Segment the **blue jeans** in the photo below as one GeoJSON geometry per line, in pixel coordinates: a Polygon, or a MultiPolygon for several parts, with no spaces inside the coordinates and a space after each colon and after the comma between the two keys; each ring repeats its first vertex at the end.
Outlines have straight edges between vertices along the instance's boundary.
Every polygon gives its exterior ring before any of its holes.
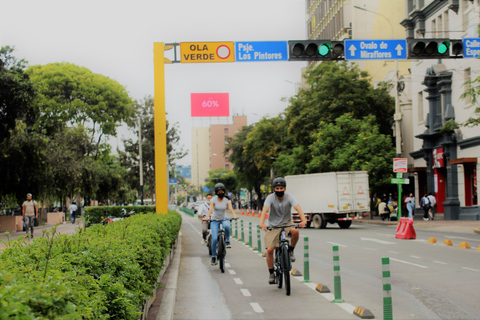
{"type": "Polygon", "coordinates": [[[76,217],[76,211],[72,211],[74,212],[70,212],[70,219],[72,223],[75,223],[76,217]]]}
{"type": "Polygon", "coordinates": [[[413,218],[413,214],[414,206],[409,204],[407,204],[406,209],[407,207],[408,214],[408,218],[413,218]]]}
{"type": "Polygon", "coordinates": [[[216,253],[218,238],[218,231],[220,223],[222,223],[223,229],[225,230],[226,242],[229,243],[230,241],[230,228],[229,221],[228,219],[221,221],[211,221],[211,226],[210,224],[212,236],[212,257],[216,257],[216,253]]]}

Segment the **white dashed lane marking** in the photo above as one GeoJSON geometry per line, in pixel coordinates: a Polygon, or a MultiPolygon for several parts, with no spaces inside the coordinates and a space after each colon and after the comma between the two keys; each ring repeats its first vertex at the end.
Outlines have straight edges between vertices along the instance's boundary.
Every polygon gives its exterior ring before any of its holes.
{"type": "Polygon", "coordinates": [[[250,303],[250,304],[255,312],[259,313],[263,313],[264,312],[263,310],[258,303],[250,303]]]}
{"type": "Polygon", "coordinates": [[[447,265],[447,263],[445,262],[437,261],[433,261],[433,262],[438,264],[447,265]]]}
{"type": "Polygon", "coordinates": [[[248,289],[240,289],[240,290],[244,296],[249,297],[251,296],[251,294],[248,289]]]}
{"type": "Polygon", "coordinates": [[[237,285],[242,285],[243,283],[241,279],[239,278],[233,278],[233,279],[237,285]]]}
{"type": "Polygon", "coordinates": [[[480,272],[480,270],[466,267],[462,267],[462,269],[463,269],[471,271],[480,272]]]}
{"type": "Polygon", "coordinates": [[[228,270],[231,275],[235,275],[237,273],[233,270],[228,270]]]}
{"type": "Polygon", "coordinates": [[[402,263],[409,265],[410,265],[422,268],[427,268],[429,267],[417,264],[402,260],[393,258],[390,258],[390,260],[402,263]]]}

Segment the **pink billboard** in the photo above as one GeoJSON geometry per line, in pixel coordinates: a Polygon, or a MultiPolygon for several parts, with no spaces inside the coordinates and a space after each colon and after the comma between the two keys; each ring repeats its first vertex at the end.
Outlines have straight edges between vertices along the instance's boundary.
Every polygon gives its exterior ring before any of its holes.
{"type": "Polygon", "coordinates": [[[191,117],[225,117],[229,116],[229,93],[191,93],[191,117]]]}

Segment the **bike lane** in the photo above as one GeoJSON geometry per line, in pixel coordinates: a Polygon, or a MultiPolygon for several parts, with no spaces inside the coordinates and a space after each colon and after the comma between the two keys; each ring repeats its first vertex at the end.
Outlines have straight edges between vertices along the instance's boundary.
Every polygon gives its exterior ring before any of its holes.
{"type": "MultiPolygon", "coordinates": [[[[228,249],[225,274],[221,272],[218,266],[210,266],[210,259],[207,248],[201,245],[201,224],[197,217],[191,217],[182,213],[183,218],[182,231],[182,251],[174,315],[174,319],[316,319],[320,318],[337,319],[360,319],[335,303],[331,302],[312,288],[291,275],[291,296],[286,296],[284,288],[278,289],[276,285],[268,285],[268,272],[265,260],[261,255],[236,239],[232,239],[232,249],[228,249]]],[[[302,270],[301,262],[297,262],[292,265],[297,270],[302,270]]],[[[253,238],[256,247],[256,234],[253,238]]],[[[302,261],[301,257],[297,257],[298,261],[302,261]]],[[[263,231],[261,236],[263,240],[263,231]]]]}

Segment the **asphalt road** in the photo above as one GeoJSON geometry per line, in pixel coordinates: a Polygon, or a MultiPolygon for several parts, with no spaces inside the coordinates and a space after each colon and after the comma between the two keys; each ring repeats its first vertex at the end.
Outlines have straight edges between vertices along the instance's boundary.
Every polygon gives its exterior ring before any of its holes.
{"type": "MultiPolygon", "coordinates": [[[[286,296],[285,291],[267,283],[268,275],[265,259],[237,240],[232,241],[233,248],[228,251],[226,272],[222,274],[217,266],[212,268],[206,247],[201,245],[201,225],[199,220],[183,213],[182,238],[182,252],[174,319],[359,319],[352,311],[359,306],[372,312],[376,319],[383,319],[382,257],[390,257],[390,262],[394,319],[479,319],[478,295],[480,280],[480,235],[473,233],[469,234],[450,231],[416,230],[417,236],[415,240],[395,239],[396,225],[354,224],[348,229],[342,229],[330,224],[324,230],[306,229],[301,230],[301,238],[295,251],[297,259],[293,268],[304,273],[303,254],[304,236],[309,238],[310,274],[311,284],[302,283],[303,277],[292,277],[292,296],[286,296]],[[334,287],[333,264],[333,246],[339,246],[342,296],[344,303],[332,303],[334,287]],[[333,293],[321,294],[314,290],[317,284],[327,285],[333,293]],[[462,249],[457,246],[462,241],[468,242],[472,249],[462,249]],[[443,245],[445,239],[451,239],[455,246],[443,245]],[[432,236],[438,240],[436,244],[427,242],[432,236]]],[[[255,230],[260,218],[241,216],[245,226],[252,222],[255,230]]],[[[253,232],[253,245],[257,244],[256,232],[253,232]]],[[[245,229],[245,239],[248,240],[248,231],[245,229]]]]}

